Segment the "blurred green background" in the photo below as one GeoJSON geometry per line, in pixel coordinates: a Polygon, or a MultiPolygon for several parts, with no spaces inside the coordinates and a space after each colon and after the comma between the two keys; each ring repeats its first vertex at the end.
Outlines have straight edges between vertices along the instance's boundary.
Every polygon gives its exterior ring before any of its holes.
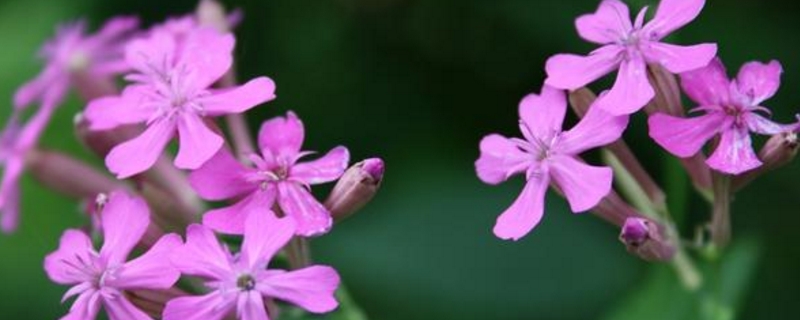
{"type": "MultiPolygon", "coordinates": [[[[224,2],[245,12],[244,21],[238,29],[237,59],[242,79],[265,74],[277,81],[279,98],[248,115],[254,129],[264,119],[295,109],[307,125],[306,149],[325,151],[338,144],[348,145],[355,160],[376,155],[385,158],[388,169],[381,194],[363,211],[313,243],[316,260],[336,266],[357,301],[372,319],[693,319],[705,309],[703,294],[683,294],[669,268],[649,264],[627,254],[616,238],[618,230],[590,215],[571,215],[563,200],[549,196],[546,215],[538,229],[517,243],[499,241],[490,232],[496,217],[516,196],[522,185],[520,178],[495,188],[483,184],[475,177],[473,166],[481,136],[493,132],[516,134],[516,106],[521,97],[540,88],[544,78],[543,65],[548,56],[560,52],[586,52],[593,47],[579,39],[572,25],[575,16],[595,10],[598,1],[448,0],[251,0],[224,2]]],[[[736,242],[724,268],[707,271],[721,278],[719,286],[741,319],[784,319],[800,298],[800,247],[797,240],[800,167],[796,164],[761,179],[735,198],[733,217],[736,242]]],[[[800,94],[800,37],[796,36],[798,1],[710,0],[699,19],[675,36],[683,44],[718,41],[720,55],[733,73],[744,61],[779,59],[785,68],[782,89],[768,104],[779,121],[792,121],[800,94]]],[[[0,306],[4,319],[46,319],[59,317],[67,307],[58,303],[66,288],[49,283],[40,267],[45,254],[55,249],[62,229],[84,224],[77,202],[44,189],[27,176],[23,181],[22,226],[15,235],[0,235],[0,306]]],[[[84,17],[95,26],[115,14],[137,14],[148,24],[193,10],[196,1],[0,0],[0,39],[5,43],[0,58],[0,100],[9,102],[0,114],[6,119],[14,89],[35,75],[41,67],[33,56],[45,39],[52,36],[55,24],[84,17]]],[[[672,203],[685,207],[690,221],[706,220],[707,207],[681,183],[682,176],[664,153],[647,138],[644,118],[639,115],[625,136],[648,168],[674,191],[672,203]]],[[[83,105],[71,96],[42,140],[43,147],[66,150],[99,165],[72,137],[71,118],[83,105]]],[[[634,9],[653,1],[634,1],[634,9]]]]}

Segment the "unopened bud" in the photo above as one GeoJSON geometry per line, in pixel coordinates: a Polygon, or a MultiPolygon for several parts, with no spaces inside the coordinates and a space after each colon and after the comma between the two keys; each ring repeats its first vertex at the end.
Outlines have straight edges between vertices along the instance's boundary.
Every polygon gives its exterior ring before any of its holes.
{"type": "Polygon", "coordinates": [[[94,131],[90,130],[88,120],[84,117],[82,113],[77,113],[73,121],[75,128],[75,133],[78,139],[89,149],[102,159],[109,153],[112,148],[121,143],[129,140],[140,134],[142,130],[140,126],[136,125],[126,125],[114,129],[102,131],[94,131]]]}
{"type": "Polygon", "coordinates": [[[385,169],[385,165],[382,159],[378,158],[371,158],[358,163],[349,168],[338,181],[325,203],[325,207],[328,209],[335,220],[339,221],[350,216],[356,212],[372,199],[379,189],[382,182],[385,169]]]}
{"type": "Polygon", "coordinates": [[[796,132],[784,132],[772,136],[759,152],[759,157],[762,161],[762,166],[738,176],[734,177],[732,182],[733,190],[736,191],[741,189],[760,176],[767,173],[784,166],[791,162],[796,156],[800,147],[800,143],[796,132]]]}
{"type": "Polygon", "coordinates": [[[115,180],[96,170],[87,164],[71,157],[54,151],[38,150],[31,150],[26,157],[26,162],[29,172],[42,184],[56,191],[78,198],[90,198],[95,197],[98,193],[109,192],[120,189],[126,189],[125,185],[115,180]]]}
{"type": "Polygon", "coordinates": [[[241,20],[241,12],[238,10],[234,10],[230,15],[226,14],[226,11],[223,5],[219,2],[215,0],[201,0],[198,5],[195,12],[196,17],[200,24],[212,27],[217,30],[224,33],[231,31],[241,20]]]}
{"type": "Polygon", "coordinates": [[[648,261],[666,261],[670,260],[675,256],[676,248],[674,244],[670,242],[663,227],[653,221],[642,218],[634,217],[626,219],[622,227],[621,233],[619,238],[625,244],[628,251],[648,261]]]}
{"type": "Polygon", "coordinates": [[[659,112],[674,116],[682,116],[684,113],[684,108],[681,101],[681,92],[676,77],[663,67],[657,64],[650,64],[647,69],[648,79],[655,92],[653,100],[644,107],[648,114],[658,113],[659,112]]]}

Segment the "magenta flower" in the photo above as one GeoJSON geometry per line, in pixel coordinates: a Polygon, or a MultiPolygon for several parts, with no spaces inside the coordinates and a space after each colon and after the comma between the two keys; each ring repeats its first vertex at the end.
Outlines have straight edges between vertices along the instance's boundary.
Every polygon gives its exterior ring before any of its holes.
{"type": "Polygon", "coordinates": [[[148,127],[141,135],[117,146],[106,157],[106,166],[120,178],[126,178],[144,171],[152,166],[176,133],[179,138],[180,149],[174,162],[179,169],[195,169],[199,167],[221,149],[224,139],[206,123],[206,118],[227,114],[240,113],[274,98],[275,85],[269,78],[260,77],[234,89],[214,90],[208,88],[231,68],[234,39],[231,34],[221,34],[209,28],[197,27],[179,39],[166,32],[153,32],[148,38],[132,41],[126,50],[126,61],[137,71],[126,78],[136,82],[127,87],[120,96],[96,99],[89,104],[85,113],[92,130],[106,130],[127,124],[145,123],[148,127]]]}
{"type": "Polygon", "coordinates": [[[180,237],[174,234],[164,236],[151,248],[145,253],[133,260],[125,262],[128,256],[144,234],[150,223],[148,206],[142,199],[133,197],[121,192],[111,193],[110,198],[101,214],[104,243],[99,253],[93,248],[92,241],[84,232],[72,229],[64,232],[58,250],[48,255],[44,262],[44,269],[51,280],[59,284],[72,286],[64,296],[63,301],[74,296],[78,296],[67,315],[61,319],[94,319],[103,305],[111,320],[152,319],[128,300],[124,292],[128,290],[153,289],[166,289],[172,287],[180,276],[179,271],[170,263],[169,258],[181,244],[180,237]]]}
{"type": "Polygon", "coordinates": [[[18,225],[20,193],[19,182],[25,167],[25,159],[28,152],[37,145],[39,139],[51,117],[53,108],[46,107],[37,111],[24,126],[20,124],[17,112],[13,113],[4,129],[0,134],[0,165],[3,169],[2,178],[0,182],[0,231],[8,233],[15,231],[18,225]]]}
{"type": "Polygon", "coordinates": [[[255,168],[242,166],[225,148],[199,169],[191,173],[189,178],[192,186],[203,199],[210,200],[222,200],[244,197],[234,205],[209,211],[204,216],[203,223],[216,231],[240,235],[245,230],[244,223],[249,212],[268,212],[276,202],[284,214],[295,219],[298,225],[298,235],[307,236],[319,235],[328,231],[332,224],[332,219],[328,210],[312,196],[308,186],[335,181],[346,171],[349,160],[349,153],[347,148],[340,146],[333,149],[324,156],[314,161],[298,163],[301,158],[312,153],[301,149],[304,138],[304,125],[293,112],[288,112],[286,118],[278,117],[267,121],[262,124],[258,137],[261,156],[253,154],[249,156],[255,168]]]}
{"type": "Polygon", "coordinates": [[[19,88],[14,97],[14,104],[16,108],[23,108],[35,102],[55,107],[60,104],[73,81],[73,74],[77,72],[84,73],[87,77],[96,78],[107,78],[128,70],[129,68],[123,57],[123,48],[138,26],[138,19],[131,17],[120,17],[109,20],[96,34],[87,35],[84,21],[62,26],[58,28],[55,38],[46,43],[40,53],[40,57],[47,62],[44,70],[34,79],[19,88]]]}
{"type": "Polygon", "coordinates": [[[279,219],[270,214],[252,214],[248,217],[240,254],[233,255],[219,243],[213,232],[203,225],[194,224],[188,228],[186,244],[173,257],[173,262],[184,274],[200,277],[206,279],[206,286],[212,290],[201,296],[189,296],[176,298],[168,302],[163,314],[165,320],[217,320],[225,318],[235,310],[238,318],[246,320],[269,319],[263,299],[277,299],[287,301],[313,313],[323,313],[333,311],[338,305],[334,294],[340,282],[339,276],[333,268],[326,266],[312,266],[297,270],[287,271],[267,268],[271,259],[295,234],[295,220],[288,218],[279,219]]]}
{"type": "Polygon", "coordinates": [[[568,200],[573,212],[581,212],[591,209],[611,191],[612,171],[609,167],[598,167],[587,165],[577,155],[589,149],[607,144],[619,139],[628,122],[628,116],[613,116],[598,108],[591,108],[588,114],[571,130],[561,131],[567,107],[565,92],[544,85],[541,95],[532,94],[524,98],[519,106],[520,126],[524,139],[508,138],[495,133],[484,137],[480,144],[481,155],[475,164],[478,177],[487,184],[496,185],[517,174],[524,173],[527,183],[519,197],[497,220],[493,231],[498,238],[517,240],[524,236],[538,224],[544,212],[544,197],[551,179],[568,200]]]}
{"type": "Polygon", "coordinates": [[[644,20],[647,7],[643,8],[636,18],[635,23],[631,23],[629,9],[624,3],[618,0],[604,0],[595,13],[582,16],[575,21],[579,35],[586,40],[603,46],[585,56],[566,54],[559,54],[549,59],[546,64],[547,79],[546,84],[557,88],[573,90],[584,86],[611,72],[615,69],[619,69],[614,86],[598,105],[614,115],[629,114],[640,109],[654,97],[655,92],[648,80],[646,68],[648,63],[660,64],[672,73],[680,73],[703,67],[716,55],[717,48],[715,44],[703,44],[685,47],[668,44],[661,42],[666,36],[695,19],[705,4],[705,0],[662,0],[653,19],[645,25],[644,20]]]}
{"type": "Polygon", "coordinates": [[[719,133],[721,138],[714,152],[706,162],[710,167],[718,171],[736,175],[755,168],[761,165],[752,147],[750,132],[768,135],[772,135],[791,129],[791,127],[777,124],[758,114],[758,111],[769,114],[769,110],[760,104],[773,96],[779,88],[782,67],[778,61],[773,61],[768,64],[753,62],[744,64],[735,80],[729,80],[724,66],[719,59],[715,59],[704,68],[681,75],[681,85],[688,96],[700,105],[692,111],[705,112],[702,116],[691,118],[681,118],[659,113],[652,115],[649,119],[650,136],[660,145],[671,153],[679,157],[690,157],[700,152],[704,144],[719,133]]]}

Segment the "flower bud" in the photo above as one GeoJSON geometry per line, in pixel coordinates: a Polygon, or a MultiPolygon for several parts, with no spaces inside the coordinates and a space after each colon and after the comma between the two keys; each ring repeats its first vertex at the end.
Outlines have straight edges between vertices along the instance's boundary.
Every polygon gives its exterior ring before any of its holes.
{"type": "Polygon", "coordinates": [[[213,0],[201,0],[196,8],[195,13],[198,22],[202,25],[209,26],[221,32],[229,32],[237,26],[241,22],[242,16],[242,12],[239,10],[233,10],[230,14],[226,13],[224,6],[219,1],[213,0]]]}
{"type": "Polygon", "coordinates": [[[325,202],[325,207],[330,211],[333,218],[338,221],[345,219],[356,212],[372,199],[379,189],[382,182],[385,169],[385,165],[382,159],[378,158],[370,158],[354,165],[347,170],[340,179],[325,202]]]}
{"type": "Polygon", "coordinates": [[[630,217],[624,222],[619,238],[625,244],[628,251],[648,261],[666,261],[670,260],[675,256],[676,250],[675,246],[669,240],[663,227],[653,221],[636,217],[630,217]]]}
{"type": "Polygon", "coordinates": [[[732,182],[734,191],[738,191],[760,176],[764,174],[784,166],[791,162],[797,155],[800,144],[796,132],[786,132],[773,135],[759,152],[759,157],[763,162],[762,166],[738,176],[734,177],[732,182]]]}
{"type": "Polygon", "coordinates": [[[112,148],[121,143],[129,140],[137,136],[142,131],[140,126],[128,125],[109,130],[101,131],[90,131],[88,122],[82,113],[78,113],[74,118],[73,122],[75,127],[75,133],[78,139],[89,149],[99,157],[103,158],[109,153],[112,148]]]}
{"type": "Polygon", "coordinates": [[[645,107],[646,113],[651,114],[659,112],[674,116],[684,116],[684,109],[681,100],[681,92],[675,76],[658,64],[650,64],[647,69],[649,81],[655,92],[653,100],[645,107]]]}
{"type": "Polygon", "coordinates": [[[94,198],[100,193],[126,188],[126,186],[118,181],[107,176],[91,167],[87,164],[63,154],[54,151],[38,150],[31,150],[26,157],[26,165],[29,171],[39,182],[48,187],[61,193],[78,198],[94,198]]]}

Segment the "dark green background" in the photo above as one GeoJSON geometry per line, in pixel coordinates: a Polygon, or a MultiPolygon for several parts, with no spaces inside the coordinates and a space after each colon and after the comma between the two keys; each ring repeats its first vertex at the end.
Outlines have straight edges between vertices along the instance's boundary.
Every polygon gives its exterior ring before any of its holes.
{"type": "MultiPolygon", "coordinates": [[[[306,149],[325,151],[339,143],[349,146],[355,160],[377,154],[387,161],[385,185],[372,204],[326,236],[314,241],[315,258],[338,268],[355,298],[373,319],[581,319],[634,317],[693,319],[694,297],[672,290],[675,280],[665,268],[655,268],[627,254],[616,238],[617,230],[589,215],[571,215],[564,201],[550,194],[545,218],[536,230],[517,243],[499,241],[490,233],[496,216],[515,198],[523,182],[518,178],[497,188],[484,185],[474,175],[473,162],[478,156],[478,140],[487,133],[516,134],[516,103],[527,93],[539,90],[544,78],[543,65],[549,55],[561,52],[586,52],[593,47],[581,41],[572,27],[575,16],[595,10],[598,1],[448,0],[254,0],[226,3],[244,9],[245,19],[238,31],[237,60],[242,78],[265,74],[277,81],[279,98],[248,115],[254,128],[264,119],[295,109],[307,125],[306,149]]],[[[735,198],[733,217],[735,237],[748,240],[734,247],[745,253],[737,286],[726,287],[740,304],[741,319],[782,319],[798,306],[800,277],[800,248],[797,243],[800,166],[794,165],[760,180],[735,198]],[[753,257],[759,257],[753,277],[747,276],[753,257]]],[[[785,68],[782,91],[766,104],[773,108],[777,120],[790,121],[800,100],[800,44],[797,2],[710,0],[701,17],[674,37],[684,44],[718,41],[720,54],[733,73],[744,61],[779,59],[785,68]]],[[[17,234],[0,236],[0,309],[6,319],[45,319],[59,317],[66,308],[58,303],[66,288],[49,283],[40,267],[44,254],[55,249],[61,230],[84,223],[77,202],[44,189],[25,177],[22,226],[17,234]]],[[[57,23],[85,17],[95,26],[112,15],[137,13],[148,24],[193,9],[196,1],[90,1],[86,0],[34,1],[0,1],[0,101],[10,102],[15,88],[38,72],[40,66],[33,56],[57,23]]],[[[626,137],[660,181],[681,181],[665,154],[647,138],[643,117],[638,115],[626,137]]],[[[73,96],[60,111],[41,144],[45,147],[69,151],[99,164],[72,139],[71,117],[83,105],[73,96]]],[[[707,208],[692,196],[687,215],[696,222],[705,219],[707,208]]],[[[690,191],[678,187],[677,199],[690,191]]],[[[637,1],[635,9],[651,1],[637,1]]]]}

